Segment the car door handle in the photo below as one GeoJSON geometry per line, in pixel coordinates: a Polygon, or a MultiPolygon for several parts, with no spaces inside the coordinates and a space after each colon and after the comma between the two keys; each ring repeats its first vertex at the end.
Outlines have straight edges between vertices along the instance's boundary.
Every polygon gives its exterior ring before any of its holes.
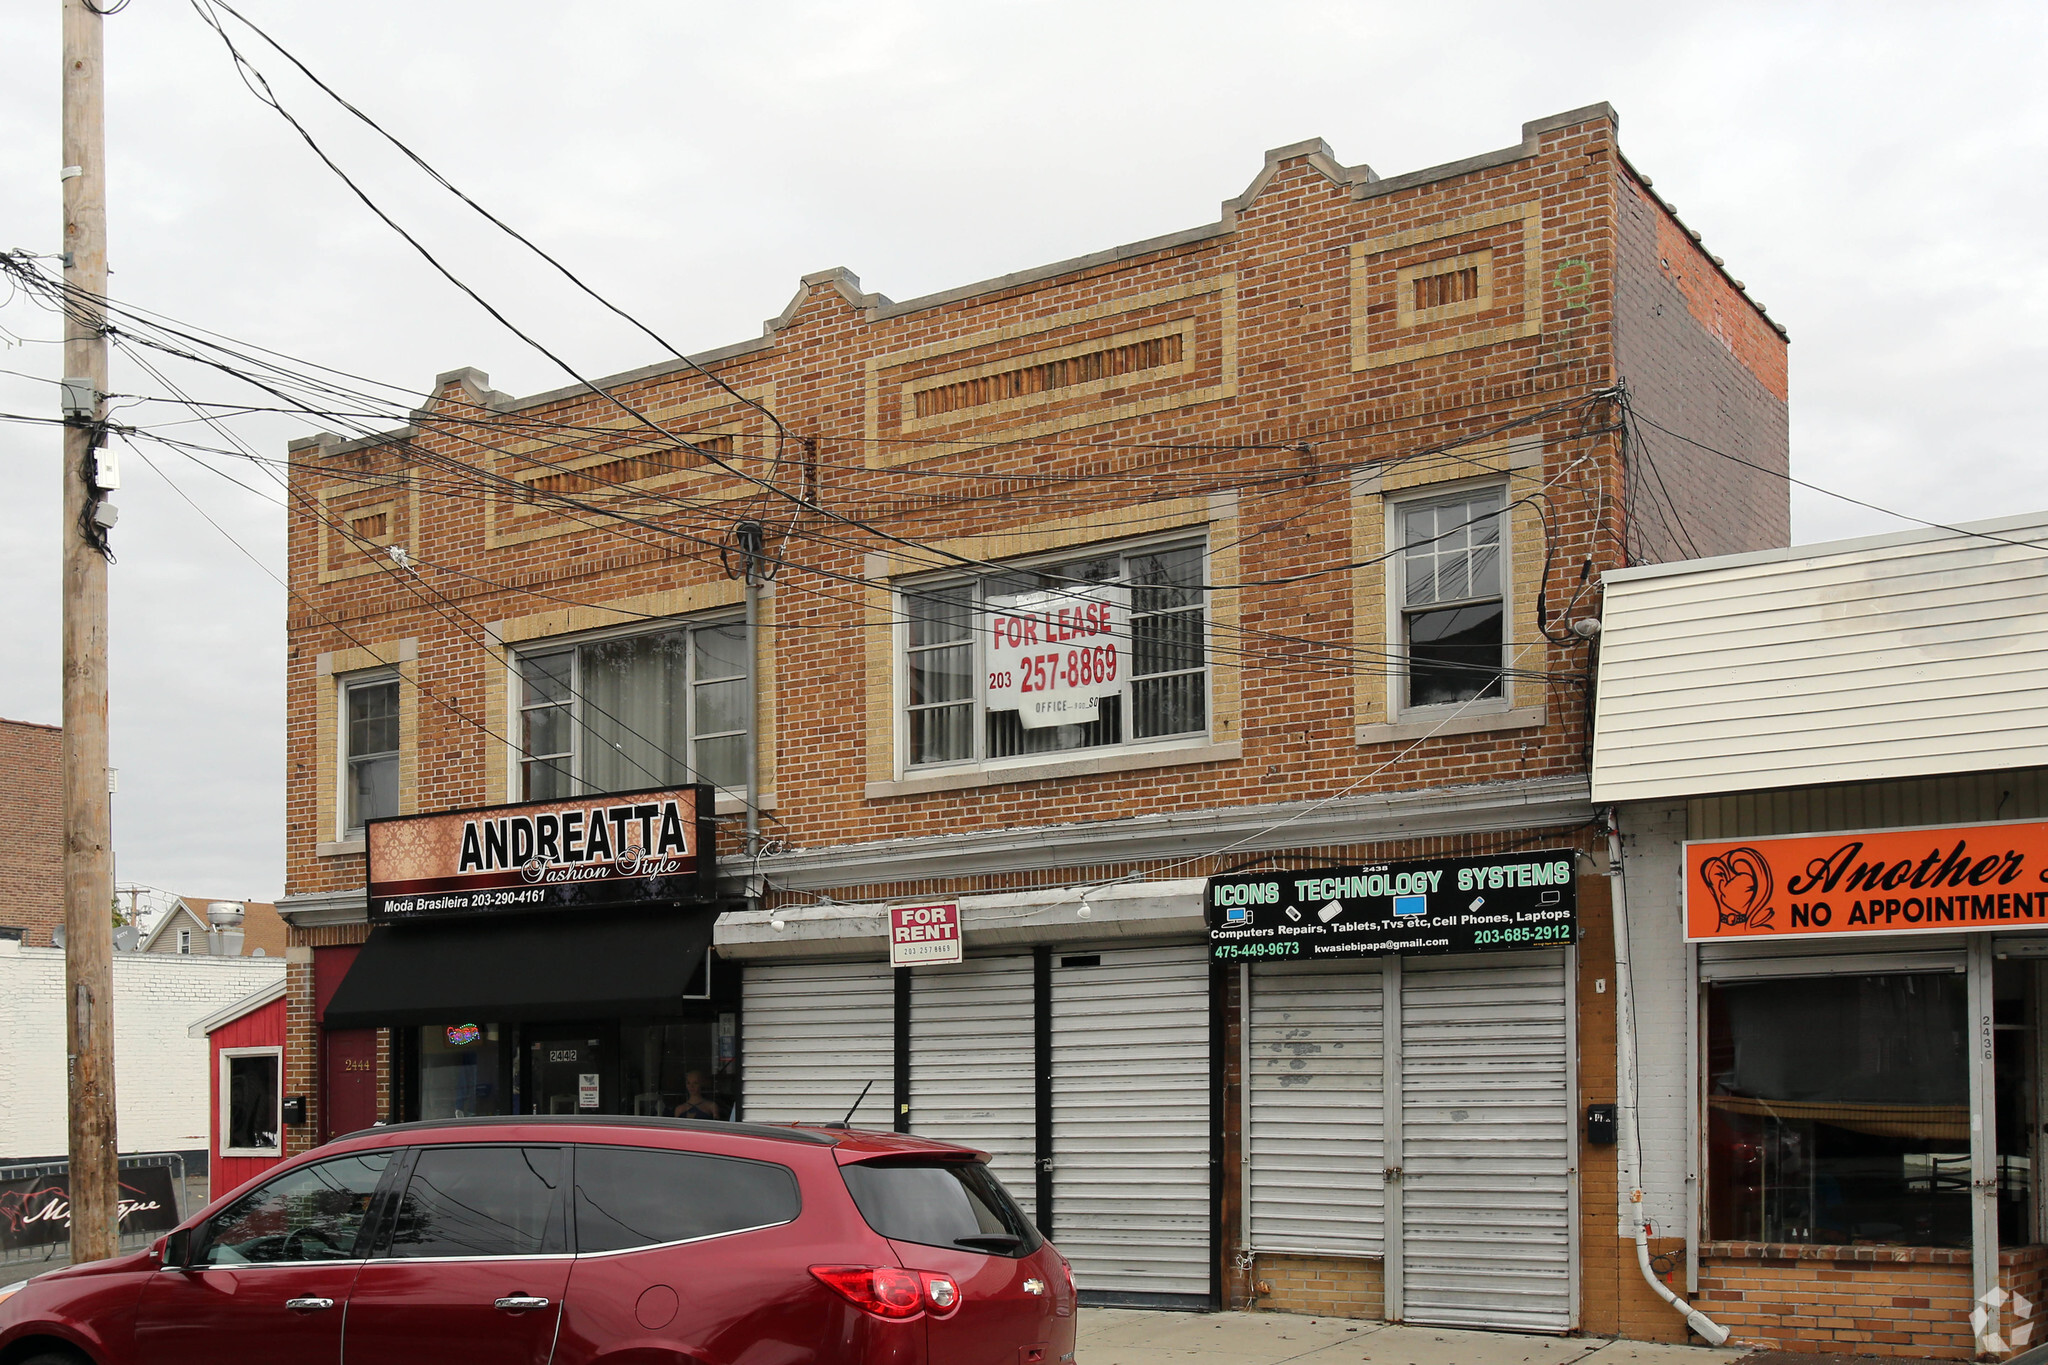
{"type": "Polygon", "coordinates": [[[323,1297],[297,1297],[286,1300],[285,1306],[290,1310],[304,1312],[327,1310],[335,1306],[335,1299],[323,1297]]]}
{"type": "Polygon", "coordinates": [[[546,1308],[550,1302],[549,1298],[523,1295],[514,1295],[495,1299],[496,1309],[513,1312],[536,1310],[546,1308]]]}

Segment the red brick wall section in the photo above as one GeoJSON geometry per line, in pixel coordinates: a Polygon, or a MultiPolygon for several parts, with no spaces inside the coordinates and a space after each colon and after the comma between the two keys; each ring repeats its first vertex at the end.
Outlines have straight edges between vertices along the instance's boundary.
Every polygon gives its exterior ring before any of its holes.
{"type": "Polygon", "coordinates": [[[1633,445],[1625,495],[1633,562],[1656,562],[1782,547],[1789,544],[1789,455],[1787,342],[1641,182],[1624,168],[1618,173],[1615,352],[1618,370],[1644,423],[1629,435],[1633,445]],[[1659,431],[1650,421],[1691,440],[1659,431]]]}
{"type": "Polygon", "coordinates": [[[2000,1260],[2000,1286],[2010,1295],[2000,1306],[1999,1333],[2007,1346],[2016,1349],[2030,1349],[2044,1344],[2044,1336],[2048,1336],[2048,1303],[2044,1303],[2044,1296],[2048,1296],[2048,1246],[2037,1245],[2001,1251],[2000,1260]],[[2026,1313],[2019,1312],[2021,1299],[2025,1301],[2026,1313]]]}
{"type": "MultiPolygon", "coordinates": [[[[1622,287],[1622,167],[1611,118],[1599,110],[1537,126],[1529,152],[1459,172],[1374,185],[1339,182],[1307,154],[1282,159],[1220,230],[905,307],[882,306],[845,279],[817,278],[765,340],[714,363],[725,383],[766,394],[791,434],[817,440],[814,491],[833,518],[773,513],[784,568],[776,586],[773,846],[795,849],[1584,774],[1587,743],[1583,644],[1538,642],[1515,662],[1556,677],[1541,724],[1508,731],[1359,744],[1358,672],[1384,677],[1382,622],[1354,620],[1352,561],[1353,474],[1386,467],[1445,481],[1470,477],[1474,443],[1498,460],[1502,432],[1529,443],[1546,492],[1555,608],[1588,561],[1593,573],[1621,564],[1618,500],[1626,482],[1609,410],[1591,399],[1616,380],[1623,312],[1659,301],[1622,287]],[[1089,515],[1129,523],[1164,498],[1235,499],[1238,632],[1219,631],[1211,672],[1236,683],[1238,706],[1214,717],[1214,739],[1240,744],[1242,756],[1142,770],[1089,772],[869,799],[870,702],[891,705],[893,676],[868,673],[864,642],[879,628],[858,582],[892,542],[989,537],[1089,515]],[[921,427],[903,421],[905,386],[1028,366],[1144,329],[1183,328],[1183,374],[1164,366],[1003,411],[963,408],[921,427]],[[1388,272],[1476,251],[1493,252],[1500,290],[1484,314],[1419,324],[1418,342],[1359,352],[1352,329],[1357,307],[1371,348],[1390,334],[1388,272]],[[1358,293],[1354,253],[1381,260],[1358,293]]],[[[302,447],[295,463],[289,561],[287,885],[293,895],[362,888],[361,854],[321,855],[317,808],[336,737],[318,730],[319,655],[375,642],[417,641],[413,810],[475,807],[508,760],[505,738],[483,732],[488,680],[506,667],[483,627],[580,602],[606,604],[728,582],[714,545],[763,504],[758,489],[669,451],[700,482],[583,490],[586,506],[626,499],[636,524],[503,494],[494,481],[547,463],[631,455],[610,404],[578,394],[532,404],[501,420],[451,383],[415,427],[360,447],[302,447]],[[372,568],[307,509],[387,505],[420,578],[372,568]]],[[[675,365],[615,383],[618,398],[647,412],[691,407],[683,429],[727,433],[764,471],[776,448],[768,424],[699,375],[675,365]]],[[[1733,368],[1766,397],[1714,410],[1712,439],[1782,450],[1785,408],[1725,347],[1644,344],[1677,385],[1694,366],[1717,393],[1733,368]]],[[[1588,1316],[1649,1326],[1648,1289],[1618,1269],[1612,1183],[1588,1154],[1585,1234],[1588,1316]]],[[[833,888],[840,899],[1018,889],[1129,874],[1200,875],[1216,865],[1158,862],[833,888]]],[[[1729,484],[1687,508],[1721,543],[1746,545],[1783,523],[1784,487],[1729,484]]],[[[311,964],[293,963],[291,1092],[315,1095],[311,964]]],[[[1408,840],[1394,857],[1496,849],[1505,839],[1408,840]]],[[[1298,849],[1301,864],[1361,860],[1369,848],[1298,849]]],[[[1534,640],[1533,593],[1521,593],[1516,635],[1534,640]]],[[[295,930],[293,953],[341,938],[295,930]]],[[[735,820],[721,829],[721,856],[737,853],[735,820]]],[[[1669,285],[1669,307],[1690,318],[1683,291],[1669,285]]],[[[1604,1093],[1589,1061],[1588,1099],[1604,1093]]]]}
{"type": "Polygon", "coordinates": [[[52,946],[52,931],[63,924],[63,799],[60,728],[0,719],[0,927],[23,929],[25,946],[52,946]]]}
{"type": "Polygon", "coordinates": [[[1971,1256],[1967,1250],[1769,1246],[1754,1244],[1710,1244],[1702,1258],[1700,1308],[1732,1332],[1732,1341],[1800,1352],[1894,1356],[1918,1359],[1969,1359],[1973,1357],[1971,1256]]]}
{"type": "Polygon", "coordinates": [[[308,949],[294,946],[287,949],[285,1024],[287,1046],[284,1079],[286,1096],[305,1096],[308,1122],[287,1128],[286,1151],[291,1156],[316,1146],[318,1131],[317,1023],[315,1016],[315,984],[313,964],[308,949]]]}

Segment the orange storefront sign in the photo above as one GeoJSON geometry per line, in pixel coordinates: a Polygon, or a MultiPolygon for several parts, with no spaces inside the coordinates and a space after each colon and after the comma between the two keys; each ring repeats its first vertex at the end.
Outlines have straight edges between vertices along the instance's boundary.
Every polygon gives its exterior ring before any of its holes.
{"type": "Polygon", "coordinates": [[[1685,848],[1685,908],[1687,941],[1995,930],[2048,926],[2048,822],[2007,823],[1686,843],[1685,848]]]}

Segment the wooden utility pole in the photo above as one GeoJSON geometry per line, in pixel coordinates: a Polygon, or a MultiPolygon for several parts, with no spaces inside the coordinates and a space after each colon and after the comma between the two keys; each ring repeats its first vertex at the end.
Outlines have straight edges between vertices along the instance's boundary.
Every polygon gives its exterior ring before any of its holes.
{"type": "Polygon", "coordinates": [[[107,560],[102,549],[113,509],[103,505],[103,490],[115,481],[97,466],[109,359],[100,302],[107,293],[102,15],[83,0],[62,0],[62,179],[65,277],[73,300],[66,311],[63,500],[63,676],[64,870],[69,1129],[70,1239],[73,1262],[104,1259],[118,1252],[118,1181],[111,976],[113,893],[107,695],[107,560]]]}

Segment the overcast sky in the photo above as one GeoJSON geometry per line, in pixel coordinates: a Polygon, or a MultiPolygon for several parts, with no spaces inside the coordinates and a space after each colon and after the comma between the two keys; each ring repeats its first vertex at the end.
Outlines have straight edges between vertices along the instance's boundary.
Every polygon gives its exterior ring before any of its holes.
{"type": "MultiPolygon", "coordinates": [[[[1521,122],[1605,99],[1620,111],[1623,149],[1792,333],[1793,471],[1813,483],[1938,520],[1978,519],[2048,506],[2035,413],[2048,308],[2042,79],[2048,5],[2012,4],[1447,4],[1078,0],[864,0],[858,4],[412,0],[237,0],[242,10],[474,194],[689,350],[753,337],[809,271],[844,264],[870,288],[901,299],[1213,220],[1273,147],[1320,135],[1343,162],[1396,174],[1516,143],[1521,122]]],[[[439,371],[474,364],[513,394],[557,386],[564,377],[428,271],[244,87],[187,0],[135,0],[106,22],[112,291],[126,300],[273,349],[420,389],[439,371]]],[[[112,574],[112,719],[119,876],[202,896],[273,898],[282,888],[283,593],[153,473],[129,460],[112,574]]],[[[397,216],[587,373],[611,373],[659,358],[653,347],[469,225],[445,194],[403,168],[251,42],[284,98],[397,216]]],[[[0,717],[59,720],[58,443],[52,430],[0,422],[0,717]]],[[[58,0],[7,0],[0,33],[0,246],[52,252],[59,238],[58,0]]],[[[172,455],[163,470],[265,564],[282,573],[282,512],[172,455]]],[[[52,380],[61,372],[54,320],[16,301],[0,305],[0,368],[52,380]]],[[[1794,493],[1796,542],[1899,529],[1909,524],[1815,494],[1794,493]]],[[[0,411],[55,414],[54,385],[0,374],[0,411]]],[[[276,454],[300,426],[250,422],[244,436],[276,454]]],[[[115,391],[149,386],[116,358],[115,391]]]]}

